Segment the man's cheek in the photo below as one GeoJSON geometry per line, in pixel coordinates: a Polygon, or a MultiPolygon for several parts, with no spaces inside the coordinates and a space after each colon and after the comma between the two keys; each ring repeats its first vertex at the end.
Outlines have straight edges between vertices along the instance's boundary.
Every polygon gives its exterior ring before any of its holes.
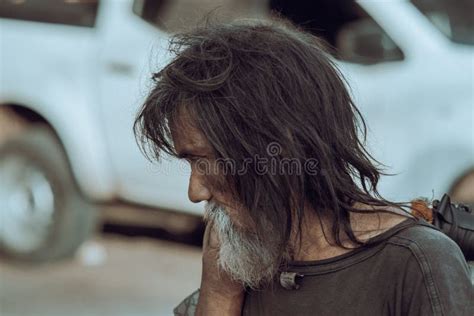
{"type": "Polygon", "coordinates": [[[246,210],[231,208],[228,212],[228,214],[232,221],[235,226],[239,229],[245,233],[256,233],[257,228],[255,223],[246,210]]]}

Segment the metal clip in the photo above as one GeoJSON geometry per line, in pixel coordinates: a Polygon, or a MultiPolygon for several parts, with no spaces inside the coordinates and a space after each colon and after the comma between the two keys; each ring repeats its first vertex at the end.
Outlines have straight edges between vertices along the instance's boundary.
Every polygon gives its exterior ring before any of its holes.
{"type": "Polygon", "coordinates": [[[296,283],[296,277],[305,277],[303,276],[305,275],[294,272],[282,272],[280,275],[280,283],[282,287],[288,290],[295,290],[299,289],[300,285],[296,283]]]}

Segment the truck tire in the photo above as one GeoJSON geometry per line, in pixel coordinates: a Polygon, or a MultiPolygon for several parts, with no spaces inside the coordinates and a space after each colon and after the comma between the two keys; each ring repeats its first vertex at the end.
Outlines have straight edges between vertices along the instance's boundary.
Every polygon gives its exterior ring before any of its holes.
{"type": "Polygon", "coordinates": [[[33,124],[30,128],[0,146],[0,252],[8,258],[34,262],[40,262],[53,261],[70,257],[95,228],[97,213],[94,206],[86,201],[80,193],[74,179],[66,155],[60,142],[56,136],[47,126],[33,124]]]}

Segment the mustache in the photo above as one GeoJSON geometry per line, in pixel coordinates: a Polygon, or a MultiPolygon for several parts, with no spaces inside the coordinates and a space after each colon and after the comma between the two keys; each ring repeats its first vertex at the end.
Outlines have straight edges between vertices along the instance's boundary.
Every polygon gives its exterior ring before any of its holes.
{"type": "Polygon", "coordinates": [[[216,215],[222,212],[226,213],[225,212],[225,208],[216,202],[210,201],[205,204],[205,206],[204,217],[203,217],[205,224],[211,224],[214,222],[216,215]]]}
{"type": "Polygon", "coordinates": [[[239,233],[249,235],[249,234],[256,235],[257,231],[255,225],[255,224],[251,218],[243,218],[238,216],[246,216],[240,214],[236,217],[235,211],[232,216],[225,206],[219,203],[214,201],[206,202],[205,209],[203,218],[206,225],[214,225],[215,222],[219,222],[221,223],[225,221],[230,228],[239,233]]]}

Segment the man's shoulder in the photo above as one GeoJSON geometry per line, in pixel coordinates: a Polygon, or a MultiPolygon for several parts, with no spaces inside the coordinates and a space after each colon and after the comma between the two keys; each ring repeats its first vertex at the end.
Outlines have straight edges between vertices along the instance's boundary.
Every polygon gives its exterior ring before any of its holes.
{"type": "Polygon", "coordinates": [[[407,291],[418,286],[425,290],[419,290],[418,297],[414,294],[418,302],[423,301],[421,294],[425,295],[431,306],[433,315],[471,315],[473,306],[468,304],[472,297],[473,291],[470,269],[458,245],[451,239],[435,227],[423,221],[416,221],[387,239],[387,245],[393,249],[391,259],[396,258],[397,266],[393,269],[403,270],[402,279],[404,280],[403,284],[409,284],[408,288],[402,290],[407,291]]]}
{"type": "Polygon", "coordinates": [[[438,256],[444,254],[448,254],[463,255],[459,247],[455,242],[442,232],[440,231],[434,226],[422,220],[413,220],[413,222],[407,224],[393,235],[386,241],[390,244],[397,245],[409,249],[413,252],[418,253],[422,252],[425,255],[434,255],[438,256]]]}
{"type": "Polygon", "coordinates": [[[422,220],[418,220],[402,229],[401,229],[387,240],[387,244],[399,250],[398,254],[404,253],[407,261],[411,259],[415,261],[424,274],[435,274],[441,271],[447,271],[456,268],[461,270],[469,274],[469,268],[462,252],[458,245],[446,235],[435,227],[422,220]]]}

